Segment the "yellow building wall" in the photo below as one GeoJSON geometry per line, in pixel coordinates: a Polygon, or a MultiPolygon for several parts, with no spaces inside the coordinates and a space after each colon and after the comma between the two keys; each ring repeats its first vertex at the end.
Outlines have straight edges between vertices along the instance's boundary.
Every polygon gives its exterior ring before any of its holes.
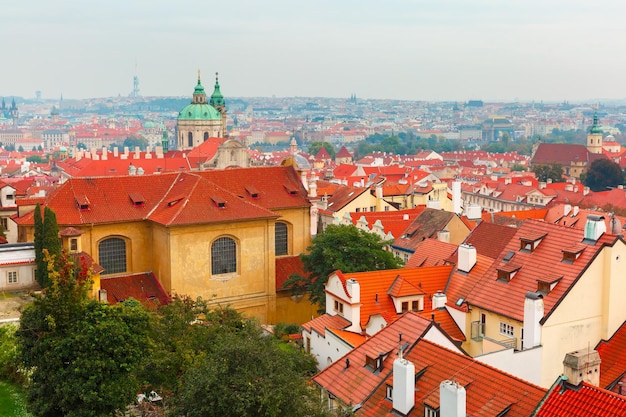
{"type": "Polygon", "coordinates": [[[461,244],[465,239],[469,235],[470,231],[467,225],[456,215],[454,215],[446,226],[446,228],[450,233],[450,243],[457,245],[461,244]]]}
{"type": "Polygon", "coordinates": [[[317,309],[318,307],[310,302],[307,295],[305,295],[299,300],[293,300],[289,291],[278,291],[276,298],[276,313],[275,322],[269,324],[275,324],[280,322],[290,324],[295,323],[300,325],[311,320],[313,318],[318,316],[317,309]]]}
{"type": "Polygon", "coordinates": [[[563,360],[566,353],[589,347],[593,348],[602,339],[608,339],[626,319],[626,304],[623,299],[626,292],[626,282],[624,278],[624,265],[626,250],[622,242],[618,241],[614,247],[605,247],[601,253],[593,262],[545,323],[542,328],[543,361],[542,366],[542,386],[549,386],[563,371],[563,360]]]}
{"type": "Polygon", "coordinates": [[[520,348],[521,330],[523,326],[522,322],[517,321],[512,319],[475,306],[471,306],[467,323],[466,333],[466,341],[462,343],[462,348],[471,356],[475,356],[485,354],[494,351],[494,344],[488,341],[483,346],[483,340],[472,340],[471,322],[481,321],[481,314],[485,314],[486,318],[485,323],[484,336],[494,341],[500,342],[510,339],[511,336],[500,334],[500,322],[506,323],[514,327],[514,336],[517,340],[517,348],[520,348]]]}

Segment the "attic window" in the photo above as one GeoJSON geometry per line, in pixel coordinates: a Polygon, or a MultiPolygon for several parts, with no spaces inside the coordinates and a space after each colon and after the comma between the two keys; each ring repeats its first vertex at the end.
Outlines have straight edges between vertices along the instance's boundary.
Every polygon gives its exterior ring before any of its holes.
{"type": "Polygon", "coordinates": [[[497,268],[497,280],[503,282],[508,282],[513,279],[513,278],[517,273],[522,266],[507,264],[501,266],[497,268]]]}
{"type": "Polygon", "coordinates": [[[377,372],[381,370],[383,361],[382,354],[377,357],[372,357],[368,355],[366,355],[366,357],[365,366],[374,372],[377,372]]]}
{"type": "Polygon", "coordinates": [[[167,206],[169,207],[173,206],[183,199],[185,197],[181,196],[175,196],[177,197],[173,197],[167,201],[167,206]]]}
{"type": "Polygon", "coordinates": [[[508,262],[509,261],[513,258],[514,254],[514,252],[512,251],[508,251],[503,259],[504,262],[508,262]]]}
{"type": "Polygon", "coordinates": [[[586,246],[580,245],[576,245],[576,246],[568,248],[562,250],[563,257],[562,258],[562,262],[571,264],[572,263],[579,258],[583,251],[585,247],[586,246]]]}
{"type": "Polygon", "coordinates": [[[298,193],[298,189],[290,185],[285,185],[285,188],[289,194],[290,195],[297,195],[298,193]]]}
{"type": "Polygon", "coordinates": [[[259,193],[254,187],[250,186],[246,186],[245,188],[248,194],[253,198],[257,198],[259,197],[259,193]]]}
{"type": "Polygon", "coordinates": [[[129,197],[134,207],[139,207],[143,206],[145,202],[145,199],[140,192],[132,192],[130,194],[129,192],[129,197]]]}
{"type": "Polygon", "coordinates": [[[526,252],[530,253],[534,251],[542,240],[546,235],[546,232],[542,234],[530,234],[526,236],[520,238],[520,251],[526,252]]]}
{"type": "Polygon", "coordinates": [[[211,198],[214,203],[216,207],[221,208],[225,208],[226,206],[226,201],[221,198],[218,196],[212,196],[211,198]]]}
{"type": "Polygon", "coordinates": [[[548,277],[545,279],[541,280],[537,280],[537,292],[541,293],[545,295],[549,294],[552,289],[556,286],[561,279],[562,277],[561,276],[552,278],[548,277]]]}
{"type": "Polygon", "coordinates": [[[77,195],[76,194],[75,199],[77,205],[80,210],[88,210],[89,208],[90,203],[88,199],[85,195],[77,195]]]}

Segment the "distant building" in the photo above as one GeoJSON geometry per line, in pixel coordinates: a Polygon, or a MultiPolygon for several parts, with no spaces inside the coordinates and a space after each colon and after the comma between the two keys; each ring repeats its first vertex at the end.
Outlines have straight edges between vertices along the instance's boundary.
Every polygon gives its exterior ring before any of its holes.
{"type": "Polygon", "coordinates": [[[192,98],[192,102],[181,110],[178,116],[176,129],[177,131],[177,150],[189,150],[199,145],[211,137],[223,138],[226,134],[226,121],[227,113],[225,105],[225,101],[221,93],[218,79],[216,73],[216,80],[213,94],[212,94],[208,103],[204,88],[201,83],[200,75],[198,75],[198,80],[192,98]]]}
{"type": "Polygon", "coordinates": [[[484,121],[481,127],[482,133],[482,137],[483,141],[487,141],[491,142],[500,140],[505,134],[510,138],[514,138],[514,126],[509,120],[504,117],[500,116],[492,116],[484,121]]]}

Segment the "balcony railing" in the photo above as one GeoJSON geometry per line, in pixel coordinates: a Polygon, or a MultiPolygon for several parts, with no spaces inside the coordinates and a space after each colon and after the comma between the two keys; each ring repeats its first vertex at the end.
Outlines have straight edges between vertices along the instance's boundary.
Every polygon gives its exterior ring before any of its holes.
{"type": "Polygon", "coordinates": [[[480,322],[481,321],[474,321],[472,322],[471,323],[471,336],[472,340],[477,341],[482,341],[483,338],[485,333],[485,324],[480,322]]]}

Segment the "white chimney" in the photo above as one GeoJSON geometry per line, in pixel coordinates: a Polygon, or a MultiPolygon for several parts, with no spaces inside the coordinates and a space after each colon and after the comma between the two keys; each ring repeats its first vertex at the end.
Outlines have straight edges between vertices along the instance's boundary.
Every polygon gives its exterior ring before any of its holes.
{"type": "Polygon", "coordinates": [[[603,216],[595,215],[587,215],[587,220],[585,226],[584,238],[587,240],[596,241],[599,239],[602,234],[606,232],[606,224],[603,216]]]}
{"type": "Polygon", "coordinates": [[[438,232],[437,236],[439,241],[440,241],[448,243],[450,242],[450,232],[447,230],[442,230],[438,232]]]}
{"type": "Polygon", "coordinates": [[[377,185],[376,187],[375,185],[375,195],[377,199],[383,199],[383,190],[381,185],[377,185]]]}
{"type": "Polygon", "coordinates": [[[529,349],[541,345],[541,328],[540,321],[544,315],[544,305],[542,293],[528,292],[526,294],[524,305],[524,315],[523,330],[524,334],[523,343],[523,349],[529,349]]]}
{"type": "Polygon", "coordinates": [[[564,214],[562,215],[566,216],[571,212],[572,206],[568,204],[565,204],[564,207],[564,214]]]}
{"type": "Polygon", "coordinates": [[[458,270],[464,272],[469,273],[476,263],[476,256],[477,258],[476,248],[468,244],[461,244],[458,249],[458,270]]]}
{"type": "Polygon", "coordinates": [[[459,181],[454,181],[452,184],[452,209],[453,213],[457,214],[461,214],[462,210],[461,209],[461,182],[459,181]]]}
{"type": "Polygon", "coordinates": [[[113,154],[114,158],[118,158],[118,147],[114,147],[113,150],[113,154]]]}
{"type": "Polygon", "coordinates": [[[584,381],[597,387],[600,383],[600,367],[601,359],[598,352],[595,350],[589,350],[589,348],[567,353],[563,361],[564,369],[564,375],[568,378],[568,382],[574,385],[578,385],[584,381]]]}
{"type": "Polygon", "coordinates": [[[466,392],[464,387],[457,383],[452,381],[447,380],[440,383],[440,417],[466,417],[466,392]]]}
{"type": "Polygon", "coordinates": [[[107,148],[103,146],[102,151],[102,158],[100,159],[104,160],[107,160],[108,158],[107,148]]]}
{"type": "Polygon", "coordinates": [[[579,213],[579,206],[574,206],[573,209],[572,216],[574,217],[578,215],[579,213]]]}
{"type": "Polygon", "coordinates": [[[481,208],[479,205],[471,204],[466,209],[466,215],[467,219],[472,220],[476,220],[481,218],[481,208]]]}
{"type": "Polygon", "coordinates": [[[432,298],[432,308],[435,309],[445,308],[445,305],[447,301],[447,296],[443,293],[440,291],[436,291],[438,292],[434,294],[432,298]]]}
{"type": "Polygon", "coordinates": [[[400,356],[394,360],[393,367],[393,390],[392,397],[393,409],[403,415],[409,415],[415,404],[415,369],[414,364],[400,356]]]}

